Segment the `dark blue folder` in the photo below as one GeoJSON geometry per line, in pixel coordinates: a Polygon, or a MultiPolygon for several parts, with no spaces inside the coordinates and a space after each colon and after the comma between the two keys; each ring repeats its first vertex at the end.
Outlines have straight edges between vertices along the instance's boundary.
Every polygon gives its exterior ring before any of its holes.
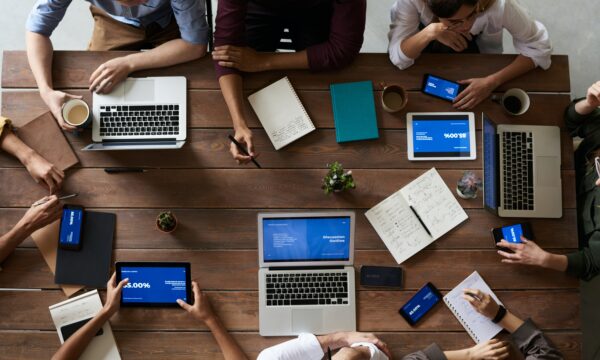
{"type": "Polygon", "coordinates": [[[373,86],[371,81],[360,81],[362,82],[343,83],[330,85],[333,112],[336,131],[336,139],[338,143],[351,141],[375,139],[379,138],[374,99],[373,86]]]}

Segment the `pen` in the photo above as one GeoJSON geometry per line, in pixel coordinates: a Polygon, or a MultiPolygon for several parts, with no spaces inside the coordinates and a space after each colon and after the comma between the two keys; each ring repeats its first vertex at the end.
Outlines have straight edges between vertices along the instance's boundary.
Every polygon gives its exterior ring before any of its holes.
{"type": "Polygon", "coordinates": [[[327,349],[327,351],[328,359],[330,360],[332,359],[331,350],[329,346],[327,349]]]}
{"type": "MultiPolygon", "coordinates": [[[[77,192],[72,194],[66,195],[58,198],[59,201],[71,198],[78,196],[77,192]]],[[[44,199],[36,202],[32,205],[33,207],[38,206],[44,204],[49,201],[48,199],[44,199]]]]}
{"type": "MultiPolygon", "coordinates": [[[[228,137],[237,147],[240,152],[246,156],[250,156],[250,155],[247,151],[233,136],[229,135],[228,136],[228,137]]],[[[252,162],[258,167],[256,168],[261,168],[261,167],[258,163],[254,158],[255,157],[251,157],[252,162]]]]}
{"type": "Polygon", "coordinates": [[[409,206],[411,210],[417,218],[420,223],[423,227],[427,233],[428,235],[432,237],[432,236],[429,230],[424,223],[421,218],[413,207],[414,206],[409,206]]]}
{"type": "Polygon", "coordinates": [[[469,292],[465,292],[465,294],[472,297],[478,301],[482,301],[481,300],[476,294],[469,292]]]}
{"type": "Polygon", "coordinates": [[[142,173],[147,171],[146,169],[139,167],[111,167],[109,168],[105,168],[104,171],[109,174],[124,173],[142,173]]]}

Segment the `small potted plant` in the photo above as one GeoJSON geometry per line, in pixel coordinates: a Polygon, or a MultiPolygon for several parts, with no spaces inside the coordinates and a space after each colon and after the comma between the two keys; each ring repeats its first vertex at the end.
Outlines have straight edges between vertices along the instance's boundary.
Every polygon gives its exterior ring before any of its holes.
{"type": "Polygon", "coordinates": [[[335,162],[332,164],[328,164],[329,170],[327,174],[324,178],[322,188],[326,194],[335,193],[340,192],[347,189],[354,189],[356,186],[351,171],[344,172],[343,166],[339,162],[335,162]]]}
{"type": "Polygon", "coordinates": [[[174,214],[170,211],[162,211],[157,217],[156,221],[156,225],[159,230],[165,233],[172,233],[177,227],[177,219],[174,214]]]}
{"type": "Polygon", "coordinates": [[[477,197],[477,193],[479,189],[482,185],[482,180],[472,171],[465,171],[462,177],[457,183],[457,187],[456,191],[459,197],[466,199],[473,199],[477,197]]]}

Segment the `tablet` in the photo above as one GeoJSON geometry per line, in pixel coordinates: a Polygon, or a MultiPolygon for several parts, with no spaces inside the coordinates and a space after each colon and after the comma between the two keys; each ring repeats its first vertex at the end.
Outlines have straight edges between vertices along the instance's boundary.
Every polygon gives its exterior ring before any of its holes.
{"type": "Polygon", "coordinates": [[[117,282],[128,277],[129,283],[123,287],[121,297],[121,306],[127,307],[140,306],[147,307],[151,306],[166,307],[179,307],[176,300],[181,299],[191,304],[191,284],[190,263],[163,262],[116,262],[116,272],[117,282]]]}
{"type": "Polygon", "coordinates": [[[439,160],[472,160],[476,159],[475,125],[474,117],[474,113],[448,112],[450,113],[407,113],[407,147],[408,159],[412,161],[439,160]]]}

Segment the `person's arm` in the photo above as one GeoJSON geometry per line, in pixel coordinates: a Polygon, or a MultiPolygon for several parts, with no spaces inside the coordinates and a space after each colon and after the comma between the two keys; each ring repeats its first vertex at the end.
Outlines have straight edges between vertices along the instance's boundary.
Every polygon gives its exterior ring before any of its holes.
{"type": "Polygon", "coordinates": [[[57,168],[20,140],[13,132],[10,128],[2,130],[0,127],[0,149],[16,157],[26,168],[32,177],[36,182],[45,184],[48,188],[51,194],[55,193],[61,187],[64,176],[64,172],[57,168]]]}
{"type": "Polygon", "coordinates": [[[563,272],[567,271],[568,263],[567,255],[554,254],[546,251],[539,247],[536,243],[521,236],[522,243],[511,243],[503,239],[498,244],[499,247],[507,248],[513,251],[513,254],[499,249],[498,252],[503,258],[501,262],[511,264],[520,264],[538,266],[563,272]]]}
{"type": "Polygon", "coordinates": [[[585,98],[576,99],[569,105],[565,111],[565,123],[568,130],[572,136],[577,136],[584,138],[590,133],[594,132],[600,123],[600,81],[597,81],[588,88],[585,98]]]}
{"type": "Polygon", "coordinates": [[[101,311],[83,326],[74,333],[59,349],[52,358],[52,360],[77,360],[85,350],[95,335],[112,316],[119,310],[121,291],[124,285],[128,284],[128,279],[124,279],[116,285],[116,273],[113,273],[107,284],[107,297],[106,302],[101,311]]]}
{"type": "Polygon", "coordinates": [[[237,342],[229,333],[219,318],[213,311],[209,300],[204,293],[201,292],[197,283],[193,280],[194,305],[190,305],[180,299],[177,300],[178,304],[191,315],[198,320],[202,322],[208,327],[222,352],[225,360],[246,360],[248,359],[237,342]]]}
{"type": "Polygon", "coordinates": [[[44,204],[30,207],[24,215],[12,229],[7,233],[0,237],[0,264],[13,252],[16,247],[36,230],[41,228],[59,219],[62,213],[62,204],[55,195],[38,200],[41,201],[46,201],[44,204]]]}

